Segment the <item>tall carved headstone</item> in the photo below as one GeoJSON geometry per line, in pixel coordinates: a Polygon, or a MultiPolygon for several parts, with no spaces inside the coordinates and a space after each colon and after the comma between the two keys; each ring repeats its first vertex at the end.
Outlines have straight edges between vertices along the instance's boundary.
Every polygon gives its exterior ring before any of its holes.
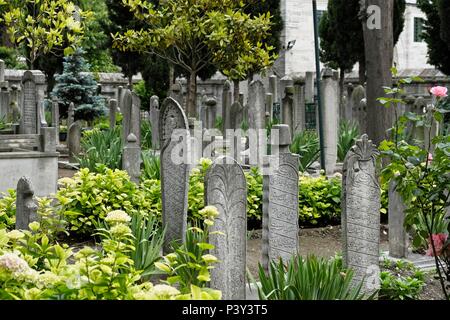
{"type": "Polygon", "coordinates": [[[20,128],[20,133],[25,134],[38,134],[38,118],[37,95],[35,77],[31,71],[26,71],[23,76],[22,80],[23,90],[23,101],[22,105],[23,107],[20,128]]]}
{"type": "Polygon", "coordinates": [[[244,111],[242,106],[240,102],[235,102],[231,105],[230,120],[230,124],[231,128],[230,129],[236,130],[241,128],[241,125],[244,119],[243,111],[244,111]]]}
{"type": "Polygon", "coordinates": [[[215,206],[219,211],[219,215],[216,219],[215,223],[211,228],[212,232],[218,231],[224,234],[214,234],[210,236],[210,242],[216,247],[210,252],[219,259],[220,263],[211,270],[211,287],[222,291],[222,296],[224,300],[245,300],[246,294],[245,286],[246,284],[246,244],[247,222],[246,211],[247,197],[247,185],[243,170],[240,166],[234,159],[227,157],[221,157],[216,160],[208,171],[205,181],[205,201],[207,205],[215,206]]]}
{"type": "Polygon", "coordinates": [[[211,129],[215,128],[216,123],[217,111],[217,100],[213,97],[208,97],[205,102],[206,106],[206,127],[207,129],[211,129]]]}
{"type": "MultiPolygon", "coordinates": [[[[136,136],[138,146],[140,146],[141,138],[141,101],[137,94],[134,92],[132,92],[132,104],[130,118],[130,133],[132,133],[136,136]]],[[[127,138],[128,140],[128,135],[127,138]]]]}
{"type": "Polygon", "coordinates": [[[305,77],[298,77],[294,83],[294,97],[293,95],[294,103],[294,126],[291,128],[293,137],[294,135],[305,130],[306,130],[306,114],[305,91],[305,77]]]}
{"type": "Polygon", "coordinates": [[[56,98],[55,97],[52,99],[51,112],[52,116],[51,118],[52,122],[51,123],[51,127],[54,127],[56,131],[56,135],[57,143],[59,143],[59,125],[60,117],[59,108],[59,104],[56,98]]]}
{"type": "Polygon", "coordinates": [[[265,92],[263,83],[259,80],[251,82],[249,89],[249,108],[248,112],[249,122],[249,127],[252,129],[265,129],[265,92]]]}
{"type": "Polygon", "coordinates": [[[187,161],[190,156],[189,147],[190,136],[189,132],[188,121],[184,112],[179,104],[172,98],[167,98],[163,103],[161,108],[160,121],[161,169],[162,212],[163,225],[167,227],[164,243],[163,250],[165,254],[170,253],[171,249],[170,245],[172,241],[180,241],[184,239],[187,223],[189,176],[189,166],[187,161]]]}
{"type": "Polygon", "coordinates": [[[122,169],[128,172],[131,180],[136,183],[139,183],[140,178],[141,150],[140,146],[139,146],[137,137],[133,133],[129,133],[131,134],[127,137],[127,142],[123,150],[123,154],[122,169]]]}
{"type": "Polygon", "coordinates": [[[21,113],[20,111],[19,100],[19,87],[15,85],[11,85],[10,104],[10,108],[12,116],[12,120],[11,118],[12,123],[16,124],[19,122],[21,113]]]}
{"type": "Polygon", "coordinates": [[[291,130],[290,129],[291,135],[293,132],[292,128],[294,128],[294,87],[292,86],[288,86],[286,87],[285,88],[285,96],[282,101],[282,123],[288,125],[291,130]]]}
{"type": "Polygon", "coordinates": [[[116,115],[118,107],[118,103],[116,99],[110,99],[109,102],[109,125],[110,129],[114,129],[116,125],[116,115]]]}
{"type": "Polygon", "coordinates": [[[160,149],[159,124],[160,113],[159,98],[158,96],[152,96],[150,99],[150,121],[152,129],[152,145],[153,149],[158,150],[160,149]]]}
{"type": "Polygon", "coordinates": [[[79,122],[80,121],[75,121],[68,129],[68,133],[67,137],[68,141],[69,157],[69,163],[76,163],[76,159],[79,155],[81,151],[81,126],[79,122]]]}
{"type": "Polygon", "coordinates": [[[222,128],[224,137],[227,129],[231,129],[231,124],[230,109],[233,101],[232,100],[231,82],[227,80],[224,84],[223,88],[222,99],[222,115],[223,126],[222,128]]]}
{"type": "Polygon", "coordinates": [[[325,169],[327,175],[333,175],[336,166],[337,158],[338,131],[339,123],[339,88],[338,79],[333,74],[332,69],[325,69],[323,75],[321,84],[322,88],[321,92],[322,96],[323,114],[323,122],[324,126],[322,130],[324,138],[324,145],[323,150],[325,158],[325,169]]]}
{"type": "Polygon", "coordinates": [[[179,103],[179,104],[183,109],[183,111],[185,107],[184,105],[183,98],[182,85],[178,82],[174,84],[173,83],[170,89],[170,97],[172,98],[179,103]]]}
{"type": "Polygon", "coordinates": [[[11,113],[10,102],[10,93],[7,86],[2,86],[4,87],[0,87],[0,119],[5,119],[6,121],[10,121],[12,117],[11,113]]]}
{"type": "Polygon", "coordinates": [[[38,220],[37,211],[38,207],[34,200],[34,190],[30,179],[26,177],[23,177],[19,179],[17,186],[16,209],[16,229],[21,230],[27,230],[29,229],[28,225],[32,222],[38,220]]]}
{"type": "MultiPolygon", "coordinates": [[[[279,90],[278,77],[275,75],[271,75],[269,78],[269,92],[272,93],[273,101],[275,103],[279,102],[279,96],[278,94],[279,90]]],[[[273,117],[273,114],[272,115],[273,117]]]]}
{"type": "Polygon", "coordinates": [[[0,59],[0,84],[5,81],[5,70],[6,66],[4,61],[0,59]]]}
{"type": "Polygon", "coordinates": [[[391,182],[389,188],[388,220],[389,222],[389,256],[396,258],[406,258],[408,254],[408,235],[406,230],[404,226],[405,219],[406,207],[400,194],[396,190],[396,186],[395,182],[391,182]]]}
{"type": "Polygon", "coordinates": [[[128,137],[131,132],[131,121],[133,104],[133,100],[132,93],[129,89],[125,89],[122,94],[121,111],[123,117],[122,124],[122,137],[123,145],[125,145],[128,137]]]}
{"type": "Polygon", "coordinates": [[[270,124],[272,122],[273,108],[273,103],[274,105],[273,98],[273,94],[271,93],[266,93],[265,113],[266,125],[266,126],[270,124]]]}
{"type": "Polygon", "coordinates": [[[315,75],[314,72],[306,72],[305,77],[305,99],[306,103],[312,103],[314,102],[315,90],[314,79],[315,75]]]}
{"type": "Polygon", "coordinates": [[[270,174],[264,175],[263,182],[263,260],[263,266],[267,271],[270,261],[281,258],[286,262],[293,256],[298,253],[299,245],[299,229],[298,220],[299,208],[298,203],[299,173],[298,169],[299,163],[299,156],[290,153],[289,148],[291,141],[291,135],[288,125],[274,125],[271,131],[278,130],[279,134],[279,146],[272,145],[272,150],[279,149],[277,153],[267,157],[267,161],[266,165],[273,165],[277,159],[277,168],[270,174]]]}
{"type": "Polygon", "coordinates": [[[67,128],[68,128],[74,123],[75,119],[75,106],[73,102],[72,101],[69,105],[68,112],[67,124],[67,128]]]}
{"type": "Polygon", "coordinates": [[[354,270],[354,285],[364,279],[363,292],[371,293],[379,288],[379,256],[380,234],[380,212],[381,202],[380,187],[376,171],[376,159],[379,154],[377,147],[369,140],[367,135],[363,135],[349,151],[344,162],[343,171],[342,216],[341,220],[343,239],[343,260],[345,266],[354,270]]]}
{"type": "Polygon", "coordinates": [[[353,87],[352,93],[350,99],[350,103],[353,109],[352,110],[352,118],[358,122],[360,128],[360,132],[366,133],[366,128],[362,122],[361,115],[361,108],[360,103],[361,105],[361,100],[365,99],[366,95],[366,93],[365,88],[361,85],[359,85],[354,88],[353,87]]]}

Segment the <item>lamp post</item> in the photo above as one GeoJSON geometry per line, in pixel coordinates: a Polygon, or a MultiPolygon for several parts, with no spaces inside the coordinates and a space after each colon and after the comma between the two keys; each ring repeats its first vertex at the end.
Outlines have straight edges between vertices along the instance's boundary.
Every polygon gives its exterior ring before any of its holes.
{"type": "Polygon", "coordinates": [[[319,30],[318,32],[319,24],[317,12],[317,0],[312,0],[313,10],[314,29],[315,47],[315,52],[316,74],[317,98],[317,104],[319,119],[319,130],[320,152],[320,158],[321,168],[325,171],[325,160],[324,147],[323,126],[323,111],[321,97],[320,77],[321,69],[320,71],[319,42],[319,30]]]}

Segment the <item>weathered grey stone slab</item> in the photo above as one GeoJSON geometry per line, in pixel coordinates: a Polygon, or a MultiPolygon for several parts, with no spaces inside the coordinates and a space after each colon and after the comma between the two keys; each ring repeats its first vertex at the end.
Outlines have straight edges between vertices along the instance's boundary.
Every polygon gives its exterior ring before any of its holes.
{"type": "Polygon", "coordinates": [[[231,82],[227,80],[224,84],[223,88],[222,99],[222,117],[223,125],[222,129],[224,137],[227,129],[231,129],[231,115],[230,117],[231,110],[231,106],[233,102],[232,99],[231,82]]]}
{"type": "Polygon", "coordinates": [[[265,129],[265,92],[263,83],[259,79],[251,82],[249,89],[249,109],[248,113],[249,121],[249,127],[252,129],[265,129]]]}
{"type": "Polygon", "coordinates": [[[279,84],[278,77],[275,75],[271,75],[269,78],[269,93],[271,93],[273,98],[273,102],[275,103],[278,102],[279,98],[278,91],[279,93],[279,84]]]}
{"type": "Polygon", "coordinates": [[[338,79],[333,74],[332,69],[325,69],[323,75],[321,84],[322,88],[321,92],[322,96],[323,116],[323,121],[324,127],[322,130],[324,138],[324,144],[323,149],[325,161],[325,169],[327,176],[333,175],[335,170],[337,159],[337,151],[339,120],[339,88],[338,79]]]}
{"type": "Polygon", "coordinates": [[[287,86],[289,87],[285,87],[285,96],[282,101],[282,123],[288,125],[290,129],[291,134],[293,133],[294,123],[294,87],[292,86],[287,86]]]}
{"type": "Polygon", "coordinates": [[[37,211],[38,207],[34,200],[34,191],[31,180],[27,177],[23,177],[19,179],[17,186],[16,209],[16,229],[21,230],[27,230],[29,229],[28,225],[32,222],[38,220],[37,211]]]}
{"type": "Polygon", "coordinates": [[[10,99],[10,109],[12,117],[11,121],[15,124],[18,124],[21,115],[19,103],[19,95],[20,91],[18,86],[14,85],[11,86],[10,99]]]}
{"type": "Polygon", "coordinates": [[[42,127],[41,130],[42,147],[41,148],[42,152],[53,153],[55,153],[58,140],[57,133],[57,129],[54,127],[42,127]]]}
{"type": "Polygon", "coordinates": [[[68,112],[67,124],[67,128],[69,128],[75,121],[75,106],[73,102],[72,101],[69,105],[68,112]]]}
{"type": "Polygon", "coordinates": [[[162,210],[163,225],[167,227],[164,243],[163,251],[166,254],[171,252],[171,242],[184,240],[187,223],[187,213],[188,205],[187,200],[189,184],[189,169],[188,160],[190,156],[189,147],[190,136],[189,132],[188,121],[184,112],[179,104],[172,98],[167,98],[163,103],[161,108],[160,121],[161,169],[162,210]]]}
{"type": "Polygon", "coordinates": [[[315,91],[315,87],[314,83],[315,73],[313,72],[306,72],[305,75],[305,97],[306,103],[313,103],[314,101],[315,91]]]}
{"type": "Polygon", "coordinates": [[[216,124],[217,112],[217,100],[213,97],[208,97],[205,102],[206,106],[206,128],[209,129],[214,129],[216,124]]]}
{"type": "Polygon", "coordinates": [[[278,153],[266,158],[266,165],[272,165],[277,161],[277,167],[268,174],[264,175],[263,182],[263,249],[262,260],[264,269],[267,270],[271,261],[281,258],[286,262],[292,257],[298,253],[299,245],[298,233],[299,233],[298,217],[299,211],[298,203],[299,175],[299,156],[290,153],[289,148],[291,137],[290,131],[288,125],[275,125],[271,130],[279,130],[279,135],[280,145],[272,150],[280,149],[278,153]]]}
{"type": "Polygon", "coordinates": [[[133,99],[131,91],[129,89],[125,89],[122,94],[121,111],[123,117],[122,122],[122,137],[123,145],[125,145],[128,137],[131,132],[131,122],[133,103],[133,99]]]}
{"type": "Polygon", "coordinates": [[[118,107],[118,103],[116,99],[110,99],[109,102],[109,123],[110,129],[114,129],[116,125],[116,115],[118,107]]]}
{"type": "Polygon", "coordinates": [[[406,207],[400,194],[396,190],[396,186],[395,182],[391,182],[389,188],[389,203],[388,207],[389,225],[389,256],[396,258],[406,258],[408,255],[408,235],[406,230],[404,226],[405,217],[405,213],[406,207]]]}
{"type": "Polygon", "coordinates": [[[141,149],[138,143],[137,137],[131,132],[127,139],[127,143],[123,150],[122,169],[128,172],[131,180],[136,183],[139,183],[140,179],[141,150],[141,149]]]}
{"type": "Polygon", "coordinates": [[[215,266],[211,271],[211,287],[222,291],[222,298],[225,300],[245,300],[246,270],[246,244],[247,222],[246,211],[247,197],[247,189],[246,180],[242,168],[232,158],[222,157],[216,160],[208,171],[205,181],[205,190],[206,204],[216,207],[219,211],[219,215],[216,219],[215,223],[211,228],[212,232],[218,231],[224,234],[214,234],[210,236],[210,242],[216,247],[210,252],[219,259],[220,263],[215,266]]]}
{"type": "Polygon", "coordinates": [[[1,87],[0,90],[0,119],[7,120],[5,121],[10,121],[12,116],[11,114],[10,103],[10,93],[7,87],[1,87]]]}
{"type": "Polygon", "coordinates": [[[160,149],[159,124],[160,113],[159,98],[158,96],[152,96],[150,99],[150,121],[152,129],[152,145],[153,149],[158,150],[160,149]]]}
{"type": "Polygon", "coordinates": [[[76,121],[68,128],[67,143],[68,143],[69,155],[69,163],[76,163],[76,159],[79,155],[81,151],[81,126],[79,122],[80,121],[76,121]]]}
{"type": "Polygon", "coordinates": [[[343,239],[343,260],[345,266],[354,270],[354,285],[364,279],[363,292],[371,293],[379,288],[379,263],[380,223],[380,212],[381,202],[380,187],[376,171],[376,158],[379,154],[378,148],[369,140],[367,135],[363,135],[349,151],[344,162],[343,173],[342,216],[341,220],[343,239]]]}
{"type": "Polygon", "coordinates": [[[305,92],[305,83],[303,78],[302,81],[297,81],[294,86],[294,127],[290,129],[292,129],[292,135],[294,136],[298,133],[306,130],[306,115],[305,92]]]}
{"type": "Polygon", "coordinates": [[[22,104],[23,108],[22,112],[20,129],[20,133],[27,134],[34,134],[38,133],[38,118],[37,97],[36,84],[34,76],[31,71],[26,71],[22,79],[23,93],[23,102],[22,104]]]}
{"type": "MultiPolygon", "coordinates": [[[[141,140],[141,101],[137,94],[133,92],[132,93],[132,105],[130,119],[130,133],[132,133],[136,136],[138,146],[140,146],[141,140]]],[[[127,138],[128,140],[128,135],[127,138]]]]}
{"type": "Polygon", "coordinates": [[[357,121],[360,128],[360,132],[366,133],[364,132],[366,132],[365,119],[362,119],[366,116],[363,113],[363,106],[361,106],[361,101],[366,98],[366,93],[365,88],[361,85],[357,85],[354,89],[353,87],[352,93],[350,99],[352,108],[352,118],[357,121]]]}
{"type": "Polygon", "coordinates": [[[52,114],[51,121],[51,127],[55,128],[56,132],[56,137],[58,145],[59,143],[59,125],[60,119],[59,104],[56,98],[52,98],[51,107],[51,116],[52,114]]]}
{"type": "Polygon", "coordinates": [[[240,102],[235,102],[231,105],[230,120],[230,124],[231,128],[230,129],[236,130],[241,128],[241,125],[244,119],[244,113],[243,115],[244,109],[240,102]]]}

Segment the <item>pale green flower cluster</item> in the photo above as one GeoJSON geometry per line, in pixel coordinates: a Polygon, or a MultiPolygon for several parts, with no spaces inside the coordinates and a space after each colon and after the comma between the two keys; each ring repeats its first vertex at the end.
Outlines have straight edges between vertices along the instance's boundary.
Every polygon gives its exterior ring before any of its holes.
{"type": "Polygon", "coordinates": [[[131,221],[131,217],[125,212],[121,210],[116,210],[108,213],[105,219],[106,222],[111,223],[127,223],[131,221]]]}

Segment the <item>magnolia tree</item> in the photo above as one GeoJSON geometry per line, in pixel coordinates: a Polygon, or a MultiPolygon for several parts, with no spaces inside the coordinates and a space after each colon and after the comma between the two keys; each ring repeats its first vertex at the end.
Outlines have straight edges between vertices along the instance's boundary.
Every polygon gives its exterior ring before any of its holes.
{"type": "Polygon", "coordinates": [[[63,51],[66,55],[71,53],[82,38],[83,32],[83,25],[82,20],[90,15],[89,13],[83,12],[71,2],[66,0],[9,0],[3,3],[2,8],[4,12],[2,19],[11,42],[24,50],[29,69],[34,69],[36,60],[41,56],[48,53],[58,53],[55,51],[63,51]]]}
{"type": "Polygon", "coordinates": [[[450,204],[450,136],[443,129],[444,114],[449,112],[446,106],[447,94],[447,88],[441,87],[434,87],[430,92],[433,96],[433,103],[429,105],[426,113],[418,114],[408,112],[400,116],[397,106],[405,103],[400,97],[405,94],[403,85],[417,79],[401,79],[397,88],[386,88],[386,98],[378,99],[385,107],[392,108],[396,116],[395,126],[391,130],[392,140],[382,142],[380,148],[384,155],[388,157],[390,163],[382,170],[382,176],[385,181],[394,180],[397,192],[402,196],[407,208],[405,223],[407,228],[413,231],[414,236],[413,245],[417,247],[425,245],[427,255],[435,257],[436,268],[445,297],[449,300],[450,270],[449,219],[447,214],[450,204]]]}
{"type": "Polygon", "coordinates": [[[271,24],[271,17],[270,13],[253,16],[244,12],[245,6],[249,5],[249,1],[233,0],[169,0],[154,4],[149,1],[137,0],[123,0],[124,4],[131,8],[136,18],[146,24],[146,28],[139,30],[128,30],[123,34],[115,34],[114,47],[124,51],[128,50],[154,54],[177,66],[181,67],[188,75],[188,96],[186,108],[189,116],[196,117],[196,81],[198,73],[212,64],[225,74],[234,79],[244,77],[255,69],[260,70],[271,65],[275,56],[271,54],[272,48],[262,44],[264,39],[268,37],[271,24]]]}

